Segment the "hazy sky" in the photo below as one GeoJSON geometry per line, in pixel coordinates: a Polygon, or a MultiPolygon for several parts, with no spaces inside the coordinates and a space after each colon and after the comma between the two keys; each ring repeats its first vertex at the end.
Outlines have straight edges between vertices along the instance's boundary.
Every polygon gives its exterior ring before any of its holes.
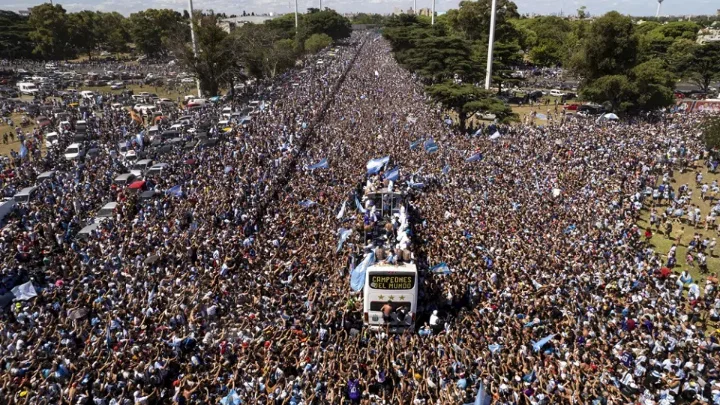
{"type": "MultiPolygon", "coordinates": [[[[515,0],[521,13],[534,13],[543,14],[558,13],[562,10],[565,14],[575,13],[578,8],[584,5],[591,14],[601,14],[611,10],[616,10],[624,14],[639,15],[655,15],[657,4],[656,0],[515,0]]],[[[104,11],[117,11],[126,15],[136,11],[148,8],[169,8],[180,10],[187,8],[187,0],[74,0],[68,3],[61,3],[68,11],[77,11],[85,9],[104,11]]],[[[241,14],[243,10],[257,14],[270,12],[285,13],[292,11],[294,7],[294,0],[248,0],[241,2],[230,0],[194,0],[194,8],[199,9],[211,9],[229,14],[241,14]]],[[[407,9],[413,7],[413,0],[323,0],[323,6],[332,8],[342,12],[362,12],[391,13],[396,7],[407,9]]],[[[720,0],[665,0],[662,5],[662,15],[715,14],[720,7],[720,0]]],[[[0,9],[21,10],[40,4],[39,0],[2,0],[0,4],[0,9]]],[[[460,0],[436,0],[436,10],[441,11],[457,7],[460,0]]],[[[299,8],[318,7],[320,0],[298,0],[299,8]]],[[[432,3],[428,0],[417,0],[418,8],[430,7],[432,3]]]]}

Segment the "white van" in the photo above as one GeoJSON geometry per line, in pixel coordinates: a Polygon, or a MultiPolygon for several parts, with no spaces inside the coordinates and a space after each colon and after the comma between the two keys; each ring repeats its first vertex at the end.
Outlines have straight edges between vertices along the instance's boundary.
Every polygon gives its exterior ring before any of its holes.
{"type": "Polygon", "coordinates": [[[67,147],[64,153],[64,157],[68,160],[72,160],[76,159],[81,158],[84,156],[84,151],[82,148],[81,144],[77,143],[73,143],[67,147]]]}
{"type": "Polygon", "coordinates": [[[565,96],[565,93],[557,89],[554,89],[549,92],[550,96],[561,97],[565,96]]]}
{"type": "Polygon", "coordinates": [[[50,132],[45,135],[45,144],[47,148],[51,148],[57,146],[59,143],[59,136],[57,132],[50,132]]]}
{"type": "Polygon", "coordinates": [[[28,95],[33,95],[40,91],[39,90],[35,84],[30,82],[21,82],[17,84],[18,89],[21,94],[28,95]]]}
{"type": "Polygon", "coordinates": [[[85,99],[91,99],[95,97],[95,95],[93,91],[85,90],[84,91],[80,91],[80,96],[85,99]]]}

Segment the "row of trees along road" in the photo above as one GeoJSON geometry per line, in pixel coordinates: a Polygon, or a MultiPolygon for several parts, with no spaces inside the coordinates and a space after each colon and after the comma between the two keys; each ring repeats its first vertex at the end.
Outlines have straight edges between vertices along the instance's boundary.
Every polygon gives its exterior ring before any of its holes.
{"type": "MultiPolygon", "coordinates": [[[[513,70],[530,64],[539,67],[563,67],[581,79],[580,92],[583,99],[603,104],[617,112],[637,113],[669,106],[674,102],[673,91],[678,80],[692,81],[707,93],[714,80],[720,79],[720,43],[696,44],[697,34],[705,26],[693,21],[672,22],[638,21],[613,11],[593,20],[579,18],[573,19],[550,16],[525,17],[518,14],[517,4],[508,0],[498,0],[492,83],[498,94],[503,84],[509,87],[521,80],[512,76],[513,70]]],[[[470,114],[480,111],[493,113],[502,120],[511,120],[515,118],[511,111],[489,93],[477,87],[484,81],[491,8],[490,0],[461,1],[459,7],[437,17],[435,25],[431,27],[429,18],[406,15],[392,17],[386,21],[385,36],[390,42],[398,62],[417,74],[426,85],[428,93],[446,108],[457,113],[462,128],[470,114]]],[[[586,14],[582,8],[578,14],[586,14]]]]}
{"type": "Polygon", "coordinates": [[[227,86],[232,89],[235,80],[248,76],[259,78],[272,77],[291,67],[306,52],[315,53],[351,35],[351,21],[332,10],[309,9],[307,13],[300,15],[299,28],[296,33],[294,15],[290,14],[258,24],[246,24],[228,33],[219,26],[221,14],[198,12],[191,18],[189,14],[166,9],[149,9],[131,14],[127,18],[117,12],[107,13],[88,11],[69,13],[60,5],[46,3],[32,8],[29,18],[7,11],[0,11],[0,25],[7,28],[0,31],[0,57],[9,59],[32,58],[48,60],[68,60],[85,54],[90,58],[100,50],[116,53],[131,52],[152,57],[164,57],[172,54],[183,66],[198,77],[205,94],[218,94],[219,88],[227,86]],[[197,36],[198,56],[194,56],[190,44],[190,24],[194,24],[197,36]]]}
{"type": "Polygon", "coordinates": [[[333,10],[308,9],[308,13],[300,15],[299,26],[296,34],[294,15],[286,15],[258,25],[252,24],[245,24],[227,34],[218,24],[218,16],[214,14],[198,14],[191,20],[195,27],[198,50],[198,54],[196,58],[190,44],[186,39],[181,37],[171,42],[174,54],[183,66],[200,78],[201,87],[206,94],[218,94],[219,88],[226,84],[228,88],[233,89],[235,79],[250,76],[257,78],[272,77],[292,67],[305,52],[315,53],[333,43],[349,37],[351,33],[350,21],[333,10]]]}

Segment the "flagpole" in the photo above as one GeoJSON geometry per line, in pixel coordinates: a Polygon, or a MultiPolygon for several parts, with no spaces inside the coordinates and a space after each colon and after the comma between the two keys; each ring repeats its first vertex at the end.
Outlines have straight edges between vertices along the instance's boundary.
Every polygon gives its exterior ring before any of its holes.
{"type": "Polygon", "coordinates": [[[490,89],[492,72],[493,52],[495,31],[496,10],[497,4],[497,0],[492,0],[491,9],[491,14],[490,27],[489,38],[488,51],[486,72],[485,87],[486,91],[490,89]]]}
{"type": "MultiPolygon", "coordinates": [[[[197,50],[197,45],[195,31],[193,17],[194,19],[193,4],[192,0],[188,0],[190,18],[191,38],[194,57],[196,60],[198,55],[197,50]]],[[[199,78],[196,78],[196,83],[197,87],[198,97],[201,98],[202,96],[199,78]]]]}
{"type": "Polygon", "coordinates": [[[435,19],[435,0],[433,0],[432,3],[431,23],[431,25],[434,25],[435,19]]]}

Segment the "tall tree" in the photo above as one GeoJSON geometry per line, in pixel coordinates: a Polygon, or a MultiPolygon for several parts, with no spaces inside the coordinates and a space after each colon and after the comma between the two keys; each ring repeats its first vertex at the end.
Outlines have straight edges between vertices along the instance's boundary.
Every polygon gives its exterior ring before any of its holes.
{"type": "MultiPolygon", "coordinates": [[[[479,0],[477,1],[461,1],[459,5],[458,9],[449,10],[447,14],[448,23],[453,30],[463,35],[470,40],[478,40],[487,39],[489,33],[491,10],[491,0],[479,0]]],[[[497,0],[497,7],[495,33],[495,40],[502,42],[510,39],[516,33],[509,20],[514,18],[518,18],[517,6],[512,0],[497,0]]]]}
{"type": "Polygon", "coordinates": [[[130,35],[128,31],[128,22],[126,18],[117,12],[110,12],[108,13],[98,13],[98,17],[99,21],[97,26],[99,38],[99,44],[101,48],[111,52],[123,52],[127,50],[130,39],[130,35]]]}
{"type": "Polygon", "coordinates": [[[594,21],[590,26],[589,33],[584,38],[579,52],[574,56],[573,63],[575,70],[586,80],[591,81],[606,75],[623,74],[635,66],[637,58],[638,40],[634,32],[634,24],[630,18],[613,11],[608,13],[594,21]]]}
{"type": "Polygon", "coordinates": [[[181,14],[175,11],[167,9],[148,9],[130,15],[128,23],[131,38],[138,50],[143,53],[149,55],[164,54],[168,51],[168,47],[172,38],[174,42],[178,37],[189,39],[189,27],[183,19],[181,14]]]}
{"type": "Polygon", "coordinates": [[[100,22],[97,14],[91,11],[86,10],[76,13],[71,13],[68,17],[68,21],[70,40],[73,46],[78,53],[87,55],[90,60],[92,57],[92,52],[98,47],[100,30],[99,28],[100,22]]]}
{"type": "Polygon", "coordinates": [[[194,17],[192,22],[195,27],[197,46],[197,58],[191,47],[184,38],[180,37],[174,47],[175,53],[179,61],[199,79],[201,87],[204,93],[213,96],[218,95],[219,89],[222,84],[228,83],[232,84],[232,78],[236,72],[236,62],[231,53],[231,45],[228,33],[218,26],[218,16],[213,14],[202,16],[198,14],[194,17]]]}
{"type": "Polygon", "coordinates": [[[495,114],[501,120],[513,117],[513,113],[509,107],[495,99],[490,92],[470,84],[460,84],[450,81],[432,85],[426,87],[426,91],[430,97],[444,107],[457,113],[460,125],[463,130],[465,129],[468,115],[477,112],[487,112],[495,114]]]}
{"type": "Polygon", "coordinates": [[[694,49],[693,56],[685,71],[687,77],[701,88],[704,92],[708,93],[711,83],[715,80],[720,78],[720,42],[711,42],[706,44],[698,46],[694,49]]]}
{"type": "Polygon", "coordinates": [[[350,37],[352,30],[350,21],[345,17],[339,14],[335,10],[327,9],[322,11],[318,11],[305,15],[298,40],[303,41],[314,34],[326,34],[336,41],[350,37]]]}
{"type": "Polygon", "coordinates": [[[31,28],[28,22],[28,18],[11,11],[0,10],[0,27],[4,28],[0,30],[0,59],[11,59],[32,58],[34,45],[30,39],[31,28]]]}
{"type": "Polygon", "coordinates": [[[305,41],[304,48],[307,52],[312,53],[316,53],[332,44],[332,38],[326,34],[314,34],[305,41]]]}
{"type": "Polygon", "coordinates": [[[30,39],[36,44],[33,52],[41,56],[46,59],[67,59],[71,54],[70,31],[68,25],[68,17],[65,9],[60,4],[52,5],[49,3],[44,3],[31,9],[30,17],[28,22],[31,28],[30,39]]]}

